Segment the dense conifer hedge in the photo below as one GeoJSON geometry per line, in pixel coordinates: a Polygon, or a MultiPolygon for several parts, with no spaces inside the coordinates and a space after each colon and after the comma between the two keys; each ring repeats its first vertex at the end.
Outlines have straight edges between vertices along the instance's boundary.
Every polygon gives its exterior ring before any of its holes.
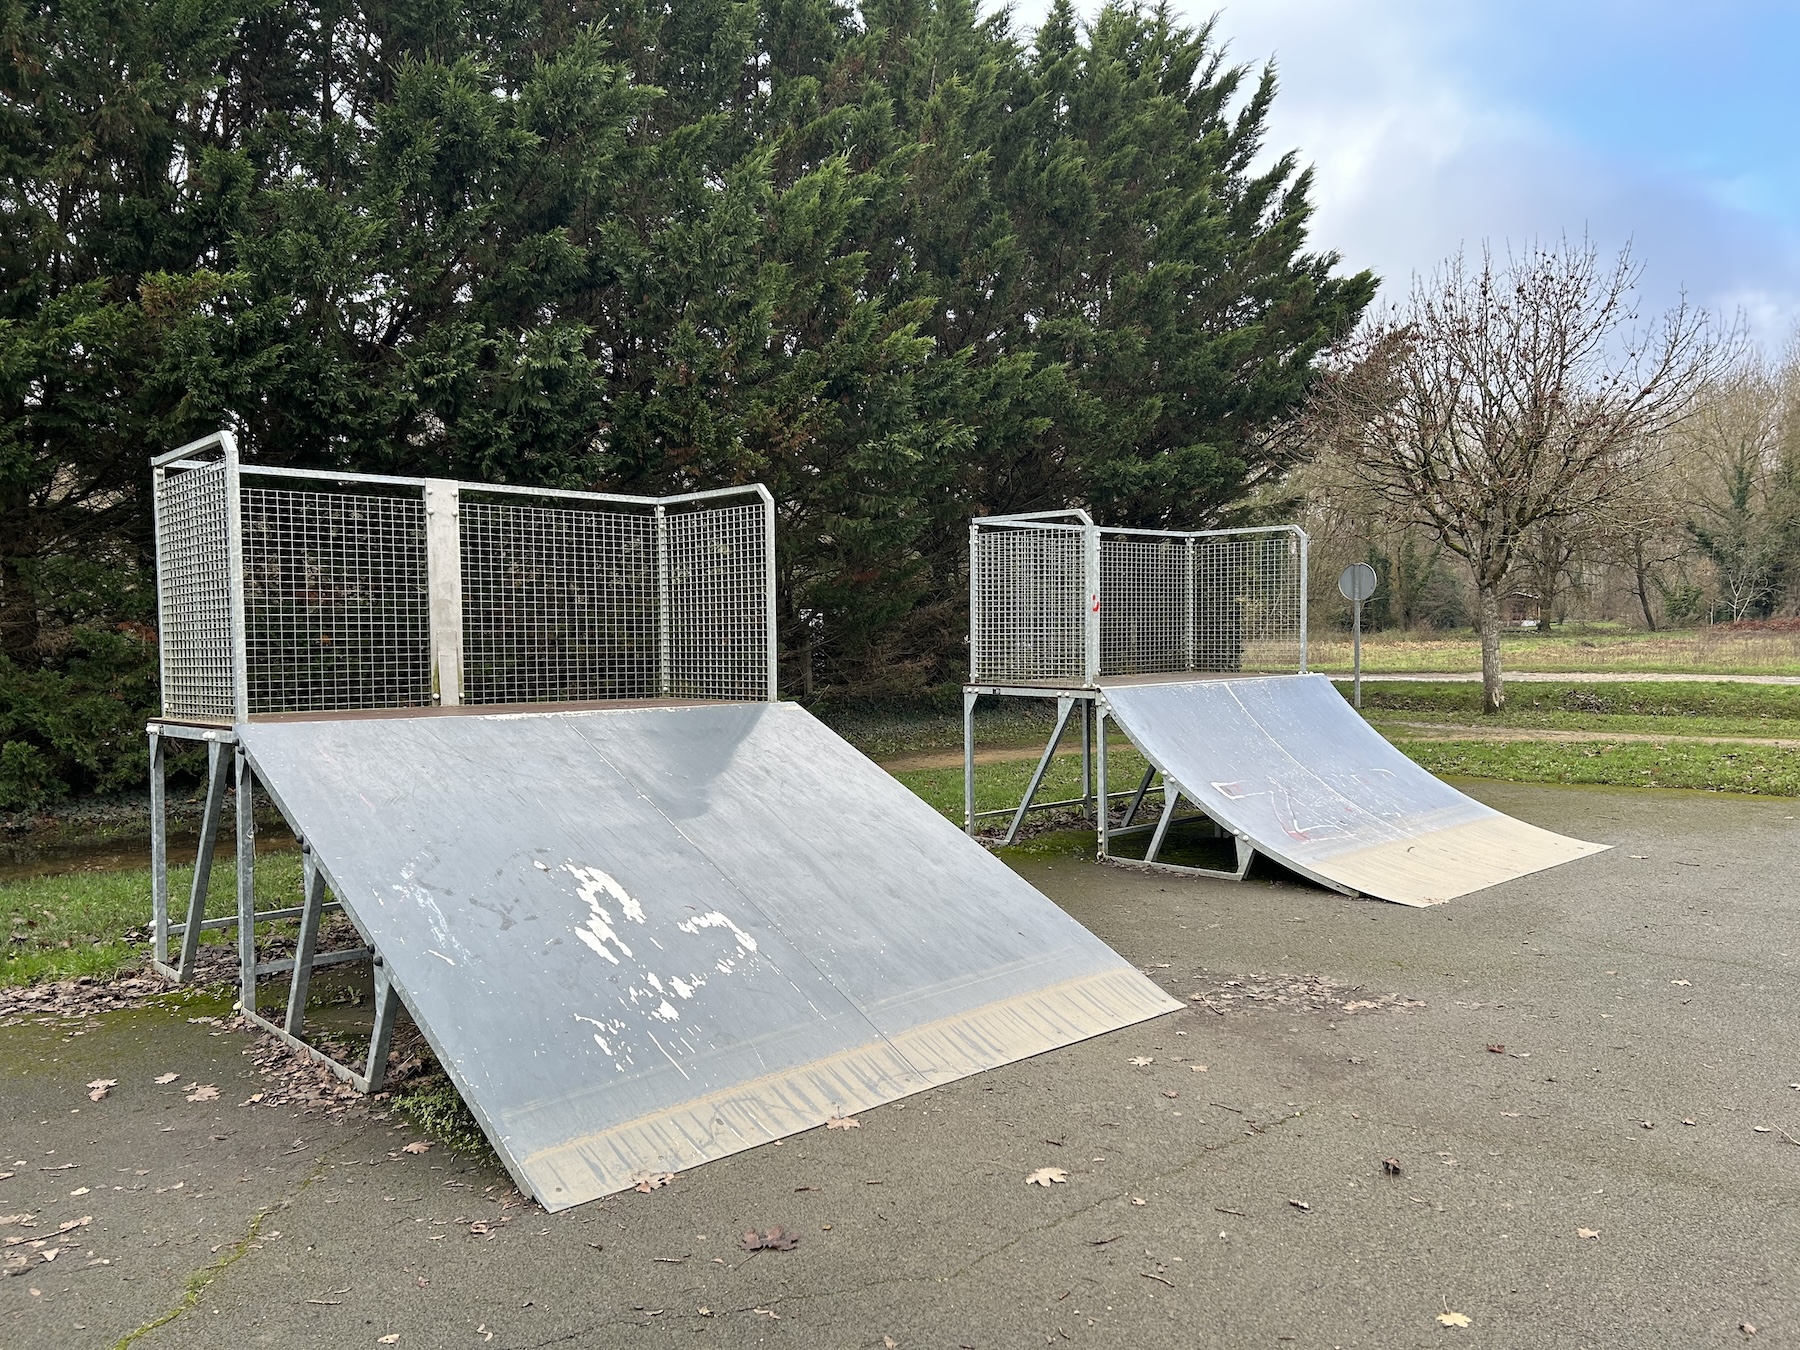
{"type": "Polygon", "coordinates": [[[155,670],[146,457],[226,423],[262,461],[643,492],[762,479],[779,497],[784,679],[790,688],[892,693],[958,674],[967,515],[1085,503],[1113,523],[1217,521],[1282,460],[1265,433],[1306,390],[1315,354],[1354,325],[1375,283],[1306,248],[1308,174],[1260,145],[1274,77],[1230,64],[1209,29],[1183,29],[1164,11],[1109,7],[1082,26],[1060,2],[1034,35],[959,0],[679,0],[665,4],[511,0],[0,0],[0,806],[134,779],[155,670]]]}

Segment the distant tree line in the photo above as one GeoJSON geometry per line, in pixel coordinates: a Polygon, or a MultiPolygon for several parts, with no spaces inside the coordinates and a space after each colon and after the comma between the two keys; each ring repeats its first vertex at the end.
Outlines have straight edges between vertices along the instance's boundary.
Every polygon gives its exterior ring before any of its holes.
{"type": "Polygon", "coordinates": [[[1292,442],[1268,435],[1307,395],[1318,353],[1354,329],[1375,282],[1307,249],[1309,173],[1262,145],[1275,77],[1228,63],[1209,26],[1182,28],[1166,9],[1108,5],[1083,27],[1061,2],[1032,35],[964,0],[769,0],[475,5],[309,0],[8,0],[0,20],[0,807],[137,779],[141,717],[154,706],[155,618],[147,493],[149,455],[227,424],[259,462],[610,490],[661,491],[763,480],[777,495],[783,684],[792,692],[904,693],[959,674],[967,515],[1084,504],[1112,523],[1204,525],[1238,513],[1251,490],[1292,466],[1292,442]]]}

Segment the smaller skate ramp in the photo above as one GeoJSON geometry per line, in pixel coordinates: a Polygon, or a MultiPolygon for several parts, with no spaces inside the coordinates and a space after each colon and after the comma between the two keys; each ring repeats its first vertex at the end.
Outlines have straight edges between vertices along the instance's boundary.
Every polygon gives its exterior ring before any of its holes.
{"type": "Polygon", "coordinates": [[[1501,814],[1452,788],[1416,765],[1369,726],[1322,675],[1174,679],[1141,683],[1101,682],[1110,714],[1158,770],[1207,815],[1274,861],[1327,886],[1413,906],[1432,905],[1608,848],[1566,837],[1501,814]]]}
{"type": "Polygon", "coordinates": [[[253,723],[237,728],[260,780],[313,851],[336,896],[378,953],[408,1009],[517,1180],[552,1211],[629,1187],[648,1174],[681,1170],[911,1093],[1145,1019],[1182,1006],[933,810],[800,708],[785,704],[715,704],[533,713],[322,717],[253,723]]]}

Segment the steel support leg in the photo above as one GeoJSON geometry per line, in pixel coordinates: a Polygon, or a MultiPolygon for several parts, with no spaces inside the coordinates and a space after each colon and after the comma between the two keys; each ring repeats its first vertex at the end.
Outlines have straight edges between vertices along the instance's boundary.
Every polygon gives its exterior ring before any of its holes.
{"type": "Polygon", "coordinates": [[[153,727],[148,734],[150,762],[151,870],[153,913],[153,961],[158,967],[167,968],[169,958],[169,903],[167,842],[165,748],[164,738],[153,727]]]}
{"type": "Polygon", "coordinates": [[[1147,863],[1155,862],[1169,827],[1175,816],[1181,795],[1179,789],[1174,787],[1165,778],[1164,810],[1156,825],[1150,844],[1143,861],[1147,863]]]}
{"type": "Polygon", "coordinates": [[[325,889],[324,877],[310,849],[306,848],[303,854],[303,875],[304,895],[284,1029],[291,1035],[297,1036],[301,1034],[322,913],[325,889]]]}
{"type": "Polygon", "coordinates": [[[973,718],[978,695],[972,691],[965,690],[963,703],[964,761],[965,778],[964,796],[965,832],[971,836],[975,833],[974,781],[975,773],[974,728],[973,718]]]}
{"type": "Polygon", "coordinates": [[[243,1010],[255,1012],[257,993],[254,872],[255,858],[254,806],[254,774],[243,746],[235,746],[238,944],[240,964],[240,1000],[243,1010]]]}
{"type": "Polygon", "coordinates": [[[1094,807],[1093,765],[1093,704],[1091,700],[1083,700],[1081,707],[1081,733],[1082,737],[1081,754],[1082,809],[1085,814],[1092,815],[1094,807]]]}
{"type": "Polygon", "coordinates": [[[1042,757],[1030,781],[1002,842],[1003,846],[1009,846],[1014,842],[1030,807],[1052,762],[1071,715],[1076,699],[1063,695],[1058,698],[1058,711],[1056,724],[1042,757]]]}
{"type": "Polygon", "coordinates": [[[1125,828],[1131,826],[1146,794],[1151,786],[1156,770],[1154,765],[1149,765],[1146,769],[1142,779],[1133,796],[1120,828],[1125,828]]]}
{"type": "Polygon", "coordinates": [[[1097,732],[1096,741],[1097,754],[1098,804],[1096,819],[1098,838],[1098,857],[1103,859],[1108,856],[1110,841],[1110,805],[1106,727],[1106,714],[1104,706],[1095,701],[1093,723],[1097,732]]]}
{"type": "Polygon", "coordinates": [[[399,1000],[384,961],[378,955],[374,957],[375,1000],[374,1021],[365,1076],[366,1080],[365,1092],[372,1094],[380,1091],[385,1079],[387,1061],[399,1000]]]}
{"type": "Polygon", "coordinates": [[[194,975],[202,924],[204,920],[211,869],[222,812],[228,771],[224,761],[225,747],[215,740],[207,742],[209,779],[186,921],[182,935],[181,958],[176,970],[177,982],[189,983],[194,975]]]}

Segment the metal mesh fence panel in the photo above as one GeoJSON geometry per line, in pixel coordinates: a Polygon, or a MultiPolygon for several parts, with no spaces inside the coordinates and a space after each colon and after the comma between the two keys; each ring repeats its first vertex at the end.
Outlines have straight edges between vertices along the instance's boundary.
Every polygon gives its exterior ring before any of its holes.
{"type": "Polygon", "coordinates": [[[767,640],[768,607],[764,509],[761,504],[675,512],[666,515],[669,636],[668,694],[675,697],[758,700],[773,696],[768,687],[767,640]]]}
{"type": "Polygon", "coordinates": [[[1085,585],[1082,531],[1071,528],[998,528],[978,530],[974,540],[975,593],[971,640],[973,678],[977,681],[1083,681],[1085,677],[1084,635],[1085,585]]]}
{"type": "Polygon", "coordinates": [[[164,716],[228,720],[234,715],[225,464],[218,464],[165,472],[156,483],[155,500],[164,716]]]}
{"type": "Polygon", "coordinates": [[[1302,660],[1301,556],[1299,535],[1287,532],[1196,537],[1194,563],[1194,670],[1266,672],[1298,669],[1302,660]]]}
{"type": "Polygon", "coordinates": [[[246,657],[250,712],[318,711],[425,705],[432,702],[424,508],[419,499],[247,486],[242,492],[246,657]]]}
{"type": "Polygon", "coordinates": [[[653,697],[657,692],[656,586],[654,520],[650,515],[472,502],[465,497],[461,504],[464,702],[471,704],[551,702],[653,697]]]}
{"type": "Polygon", "coordinates": [[[1105,675],[1171,672],[1189,668],[1188,582],[1189,544],[1185,538],[1109,535],[1102,530],[1100,539],[1101,613],[1101,673],[1105,675]]]}

